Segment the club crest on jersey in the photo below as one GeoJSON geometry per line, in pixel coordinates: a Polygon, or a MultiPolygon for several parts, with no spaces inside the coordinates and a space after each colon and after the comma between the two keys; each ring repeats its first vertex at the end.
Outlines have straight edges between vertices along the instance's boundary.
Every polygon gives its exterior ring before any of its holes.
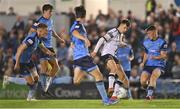
{"type": "Polygon", "coordinates": [[[30,39],[29,39],[26,41],[30,44],[33,44],[33,41],[30,39]]]}
{"type": "Polygon", "coordinates": [[[41,23],[36,23],[38,22],[34,23],[34,26],[37,26],[41,23]]]}

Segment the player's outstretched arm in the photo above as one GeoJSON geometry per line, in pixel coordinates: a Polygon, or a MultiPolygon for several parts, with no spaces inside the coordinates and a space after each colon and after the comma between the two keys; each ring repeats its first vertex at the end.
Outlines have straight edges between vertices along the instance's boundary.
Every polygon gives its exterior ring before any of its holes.
{"type": "Polygon", "coordinates": [[[89,47],[91,44],[89,40],[78,32],[79,31],[75,30],[72,32],[72,35],[79,39],[84,41],[87,47],[89,47]]]}
{"type": "Polygon", "coordinates": [[[16,57],[16,62],[14,68],[14,70],[19,70],[20,66],[19,67],[20,59],[21,55],[23,52],[27,47],[28,46],[24,43],[20,45],[17,50],[16,57]]]}
{"type": "Polygon", "coordinates": [[[108,32],[107,34],[106,34],[98,40],[98,41],[93,52],[91,54],[92,57],[95,57],[99,49],[103,44],[104,42],[110,40],[111,38],[108,32]]]}
{"type": "Polygon", "coordinates": [[[53,36],[58,39],[61,43],[65,43],[64,39],[62,39],[62,36],[65,34],[61,33],[61,38],[53,29],[53,36]]]}
{"type": "Polygon", "coordinates": [[[46,54],[51,55],[49,56],[54,56],[56,54],[52,52],[43,45],[43,44],[42,42],[39,46],[42,51],[46,54]]]}

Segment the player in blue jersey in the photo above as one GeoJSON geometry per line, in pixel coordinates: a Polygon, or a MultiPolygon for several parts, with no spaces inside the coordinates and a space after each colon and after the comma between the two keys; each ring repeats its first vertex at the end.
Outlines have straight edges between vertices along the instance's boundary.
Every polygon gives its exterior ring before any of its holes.
{"type": "MultiPolygon", "coordinates": [[[[130,77],[131,67],[131,62],[134,58],[134,54],[132,48],[129,44],[125,45],[120,45],[117,50],[116,53],[116,58],[118,59],[122,66],[125,73],[129,80],[130,77]]],[[[114,87],[114,92],[111,98],[115,98],[118,96],[116,95],[119,87],[120,87],[118,83],[115,82],[115,87],[114,85],[115,89],[114,87]]],[[[132,97],[130,89],[128,89],[128,98],[131,99],[132,99],[132,97]]]]}
{"type": "MultiPolygon", "coordinates": [[[[57,60],[56,56],[52,57],[49,56],[45,54],[40,50],[39,52],[40,58],[41,72],[40,70],[41,74],[40,77],[41,81],[41,85],[44,91],[47,92],[49,86],[53,78],[59,69],[58,61],[57,60]]],[[[37,26],[39,23],[43,23],[47,25],[48,27],[48,35],[44,38],[43,38],[42,42],[44,43],[45,47],[49,49],[50,51],[55,52],[52,46],[52,36],[53,36],[58,39],[61,43],[65,43],[65,42],[62,38],[58,36],[56,32],[54,31],[53,24],[53,20],[51,18],[52,14],[53,6],[52,6],[49,4],[45,4],[44,6],[43,4],[42,11],[43,15],[34,23],[30,31],[36,31],[37,26]]]]}
{"type": "Polygon", "coordinates": [[[34,99],[34,94],[36,89],[39,76],[38,76],[36,68],[31,60],[31,57],[34,52],[37,48],[39,46],[45,54],[50,55],[48,56],[53,56],[54,54],[54,53],[50,51],[46,48],[45,49],[44,45],[40,44],[40,39],[46,36],[47,34],[47,26],[44,24],[39,24],[37,28],[37,31],[30,34],[23,40],[22,44],[18,47],[17,52],[14,58],[15,63],[14,70],[22,75],[26,81],[28,86],[29,86],[29,92],[27,98],[28,101],[34,99]]]}
{"type": "Polygon", "coordinates": [[[141,75],[140,81],[143,88],[146,89],[147,87],[147,94],[146,99],[151,100],[153,97],[154,90],[156,87],[156,82],[160,75],[164,73],[164,69],[166,64],[167,52],[167,45],[166,41],[158,36],[158,33],[156,27],[152,25],[153,26],[149,26],[146,30],[148,38],[144,40],[143,44],[145,51],[143,59],[143,62],[139,65],[143,68],[144,66],[144,68],[141,75]]]}
{"type": "Polygon", "coordinates": [[[106,105],[114,104],[118,102],[115,100],[110,100],[107,96],[106,91],[104,86],[103,77],[96,64],[92,62],[94,61],[93,60],[90,56],[88,48],[90,46],[90,42],[87,37],[87,33],[85,28],[83,24],[84,19],[85,21],[86,11],[83,6],[80,6],[75,8],[76,20],[72,26],[70,30],[71,39],[73,46],[73,51],[74,69],[74,76],[73,80],[74,84],[79,84],[82,78],[84,77],[85,73],[86,72],[94,77],[96,82],[96,86],[102,98],[103,103],[106,105]]]}

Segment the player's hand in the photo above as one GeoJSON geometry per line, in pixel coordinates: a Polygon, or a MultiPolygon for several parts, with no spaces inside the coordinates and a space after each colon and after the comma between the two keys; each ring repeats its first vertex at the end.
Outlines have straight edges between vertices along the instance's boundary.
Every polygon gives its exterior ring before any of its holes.
{"type": "Polygon", "coordinates": [[[141,63],[140,66],[142,68],[144,68],[144,63],[141,63]]]}
{"type": "Polygon", "coordinates": [[[66,41],[64,39],[60,39],[60,43],[64,43],[65,45],[66,41]]]}
{"type": "Polygon", "coordinates": [[[19,72],[20,68],[20,64],[16,62],[15,67],[14,65],[14,70],[16,73],[19,72]]]}
{"type": "Polygon", "coordinates": [[[86,37],[85,42],[86,46],[88,47],[92,44],[90,42],[86,37]]]}
{"type": "Polygon", "coordinates": [[[93,58],[98,54],[96,52],[92,52],[91,54],[91,58],[92,56],[93,58]]]}

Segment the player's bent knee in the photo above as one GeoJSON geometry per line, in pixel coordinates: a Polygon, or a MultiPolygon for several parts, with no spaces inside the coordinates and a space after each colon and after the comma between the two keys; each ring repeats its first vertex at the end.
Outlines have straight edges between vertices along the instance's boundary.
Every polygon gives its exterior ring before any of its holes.
{"type": "Polygon", "coordinates": [[[79,80],[74,80],[73,82],[75,85],[79,85],[80,83],[80,81],[79,80]]]}
{"type": "Polygon", "coordinates": [[[39,78],[39,76],[34,76],[34,81],[37,82],[38,82],[39,78]]]}

